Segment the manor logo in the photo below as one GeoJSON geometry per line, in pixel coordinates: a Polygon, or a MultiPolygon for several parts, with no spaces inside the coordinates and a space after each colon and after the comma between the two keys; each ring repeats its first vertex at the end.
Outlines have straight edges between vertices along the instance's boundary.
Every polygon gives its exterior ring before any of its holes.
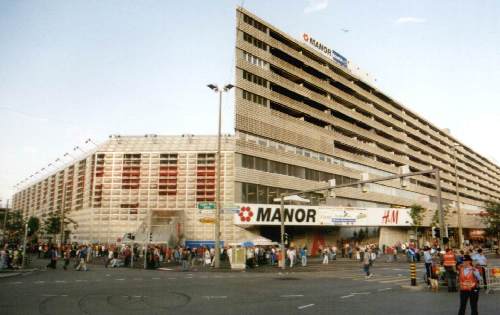
{"type": "Polygon", "coordinates": [[[240,209],[239,213],[240,221],[243,222],[250,222],[251,218],[253,217],[253,213],[250,207],[244,206],[240,209]]]}

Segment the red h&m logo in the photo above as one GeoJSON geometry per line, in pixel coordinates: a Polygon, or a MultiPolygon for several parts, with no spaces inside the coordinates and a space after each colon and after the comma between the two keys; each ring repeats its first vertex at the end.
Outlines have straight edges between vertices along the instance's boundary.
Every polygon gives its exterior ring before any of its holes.
{"type": "Polygon", "coordinates": [[[250,207],[241,207],[240,211],[239,212],[240,221],[243,222],[248,222],[250,221],[252,216],[253,216],[253,212],[251,211],[250,207]]]}
{"type": "Polygon", "coordinates": [[[384,210],[384,214],[382,217],[382,224],[398,224],[398,220],[399,212],[398,210],[386,210],[385,212],[384,210]]]}

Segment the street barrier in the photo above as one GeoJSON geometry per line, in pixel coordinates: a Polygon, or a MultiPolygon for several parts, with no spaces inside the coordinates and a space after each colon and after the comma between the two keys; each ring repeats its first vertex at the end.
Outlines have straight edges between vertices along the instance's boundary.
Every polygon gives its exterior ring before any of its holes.
{"type": "Polygon", "coordinates": [[[495,288],[500,288],[500,267],[486,267],[485,270],[485,277],[487,289],[486,288],[486,293],[490,293],[490,291],[497,289],[495,288]]]}
{"type": "Polygon", "coordinates": [[[410,270],[411,286],[415,286],[417,285],[416,280],[417,279],[416,272],[416,263],[414,262],[413,261],[410,265],[410,270]]]}

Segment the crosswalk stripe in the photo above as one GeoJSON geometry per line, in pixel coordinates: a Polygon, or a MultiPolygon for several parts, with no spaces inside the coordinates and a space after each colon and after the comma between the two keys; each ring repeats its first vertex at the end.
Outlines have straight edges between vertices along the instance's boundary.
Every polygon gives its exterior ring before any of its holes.
{"type": "Polygon", "coordinates": [[[407,282],[411,279],[400,279],[396,280],[392,280],[380,281],[380,283],[390,283],[403,282],[407,282]]]}

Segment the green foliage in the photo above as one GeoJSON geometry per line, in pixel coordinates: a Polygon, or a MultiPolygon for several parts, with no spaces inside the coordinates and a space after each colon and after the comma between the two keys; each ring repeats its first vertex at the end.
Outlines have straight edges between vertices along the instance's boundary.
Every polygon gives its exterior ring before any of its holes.
{"type": "Polygon", "coordinates": [[[50,213],[48,217],[44,220],[44,230],[47,234],[51,234],[55,235],[60,233],[61,231],[61,219],[60,215],[54,213],[50,213]]]}
{"type": "Polygon", "coordinates": [[[24,231],[25,222],[20,211],[16,211],[12,211],[8,212],[7,216],[6,229],[7,239],[12,242],[18,242],[22,239],[24,231]]]}
{"type": "Polygon", "coordinates": [[[422,225],[423,223],[424,214],[426,210],[425,208],[420,205],[416,204],[413,204],[410,208],[410,212],[409,214],[412,219],[412,226],[414,227],[418,227],[422,225]]]}
{"type": "Polygon", "coordinates": [[[487,228],[487,232],[491,235],[496,235],[500,239],[500,202],[490,200],[485,203],[486,214],[482,216],[482,219],[487,228]]]}
{"type": "MultiPolygon", "coordinates": [[[[439,227],[439,211],[440,210],[436,209],[433,215],[431,222],[431,226],[438,227],[439,227]]],[[[445,222],[450,213],[450,210],[448,206],[444,206],[446,207],[443,207],[443,213],[445,222]]]]}
{"type": "Polygon", "coordinates": [[[40,222],[39,218],[33,216],[29,218],[27,223],[28,225],[28,236],[32,236],[37,233],[40,228],[40,222]]]}

